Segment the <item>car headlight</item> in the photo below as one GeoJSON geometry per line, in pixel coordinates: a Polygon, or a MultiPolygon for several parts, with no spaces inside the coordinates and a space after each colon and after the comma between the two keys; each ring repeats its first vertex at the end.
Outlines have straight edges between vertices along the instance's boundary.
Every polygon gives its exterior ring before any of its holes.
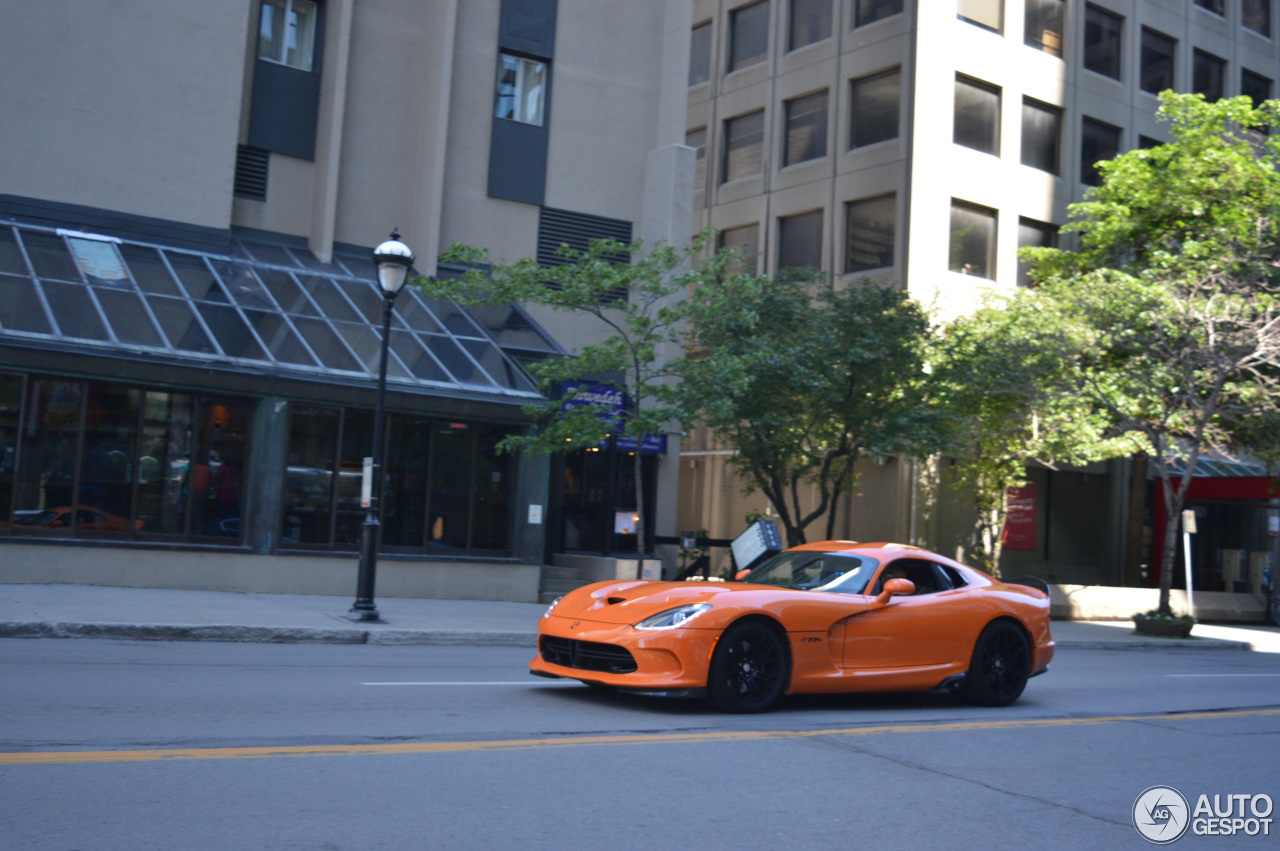
{"type": "Polygon", "coordinates": [[[543,614],[542,618],[549,618],[556,606],[563,600],[563,596],[556,598],[549,606],[543,614]]]}
{"type": "Polygon", "coordinates": [[[707,603],[699,603],[677,607],[647,618],[636,625],[635,628],[641,630],[658,630],[682,627],[702,613],[713,607],[707,603]]]}

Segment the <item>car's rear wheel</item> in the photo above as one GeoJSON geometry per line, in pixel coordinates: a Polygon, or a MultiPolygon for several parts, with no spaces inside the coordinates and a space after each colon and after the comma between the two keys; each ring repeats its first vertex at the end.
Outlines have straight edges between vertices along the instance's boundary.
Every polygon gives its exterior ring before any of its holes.
{"type": "Polygon", "coordinates": [[[959,697],[969,703],[985,706],[1004,706],[1014,703],[1024,690],[1030,671],[1031,657],[1029,645],[1022,631],[1015,625],[1007,621],[998,621],[989,625],[981,634],[976,643],[969,670],[959,691],[959,697]]]}
{"type": "Polygon", "coordinates": [[[707,701],[715,708],[725,712],[748,713],[764,711],[773,705],[785,692],[789,685],[790,659],[785,640],[778,630],[757,620],[736,623],[724,632],[711,659],[707,689],[707,701]]]}

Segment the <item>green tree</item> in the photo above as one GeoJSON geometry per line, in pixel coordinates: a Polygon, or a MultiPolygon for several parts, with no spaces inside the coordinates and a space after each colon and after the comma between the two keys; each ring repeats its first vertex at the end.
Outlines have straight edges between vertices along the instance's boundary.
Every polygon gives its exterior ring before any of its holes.
{"type": "Polygon", "coordinates": [[[1280,137],[1275,133],[1280,103],[1270,101],[1255,107],[1247,96],[1207,103],[1200,95],[1162,94],[1160,116],[1171,124],[1171,143],[1150,149],[1130,151],[1099,167],[1104,181],[1070,210],[1074,220],[1065,229],[1080,234],[1077,250],[1025,249],[1042,291],[1079,330],[1082,343],[1079,390],[1095,411],[1106,417],[1111,435],[1128,435],[1142,446],[1161,482],[1168,523],[1163,540],[1159,611],[1168,615],[1178,520],[1199,456],[1211,446],[1246,447],[1260,436],[1275,435],[1280,369],[1280,247],[1280,137]]]}
{"type": "Polygon", "coordinates": [[[1078,344],[1069,325],[1059,321],[1041,292],[1022,290],[950,322],[935,339],[931,359],[931,390],[935,404],[946,413],[950,429],[948,451],[955,456],[952,470],[958,484],[972,495],[976,517],[974,562],[984,570],[998,576],[1009,488],[1026,484],[1026,465],[1037,460],[1049,466],[1083,464],[1115,452],[1102,438],[1103,422],[1073,390],[1078,344]]]}
{"type": "Polygon", "coordinates": [[[825,275],[814,272],[789,272],[772,279],[738,275],[704,283],[691,295],[690,357],[684,366],[681,392],[686,421],[703,423],[737,451],[732,460],[750,489],[764,493],[785,528],[788,545],[804,543],[808,525],[826,516],[826,537],[833,537],[839,501],[856,486],[855,463],[862,456],[921,455],[937,449],[942,427],[938,413],[923,403],[925,343],[931,330],[924,311],[903,293],[863,281],[838,290],[825,275]],[[804,498],[806,484],[816,488],[817,501],[810,505],[804,498]]]}
{"type": "MultiPolygon", "coordinates": [[[[605,336],[600,342],[581,346],[574,356],[541,361],[529,367],[547,398],[526,407],[539,424],[534,430],[505,437],[498,447],[503,451],[566,452],[597,446],[612,437],[635,439],[660,435],[672,427],[676,413],[674,370],[682,353],[682,330],[688,307],[683,295],[693,284],[715,278],[726,257],[718,255],[694,266],[690,259],[705,247],[709,233],[683,248],[660,244],[647,252],[641,242],[625,244],[615,240],[592,240],[586,252],[560,245],[558,266],[543,266],[528,257],[511,264],[490,266],[486,250],[455,243],[441,260],[469,267],[460,279],[415,278],[414,283],[431,296],[451,298],[463,304],[536,304],[594,319],[605,336]],[[627,407],[621,418],[608,406],[596,403],[565,404],[581,391],[572,389],[562,398],[563,383],[585,380],[620,383],[627,396],[627,407]]],[[[635,501],[640,519],[636,529],[638,576],[642,576],[645,556],[644,493],[641,451],[634,452],[635,501]]]]}

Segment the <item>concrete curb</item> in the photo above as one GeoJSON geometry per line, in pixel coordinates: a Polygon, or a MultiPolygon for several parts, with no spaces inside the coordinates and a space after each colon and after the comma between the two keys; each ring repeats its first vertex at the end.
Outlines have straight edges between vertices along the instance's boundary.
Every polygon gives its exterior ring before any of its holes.
{"type": "Polygon", "coordinates": [[[477,646],[536,646],[536,637],[531,633],[486,631],[343,629],[222,625],[175,625],[45,622],[0,622],[0,638],[77,638],[158,641],[201,641],[247,643],[286,643],[477,646]]]}
{"type": "MultiPolygon", "coordinates": [[[[376,627],[359,628],[280,627],[235,625],[180,625],[19,621],[0,623],[0,638],[74,638],[149,641],[204,641],[241,643],[379,645],[424,646],[473,646],[536,647],[536,634],[514,631],[383,629],[376,627]]],[[[1058,650],[1110,650],[1133,651],[1158,650],[1253,650],[1251,643],[1224,639],[1129,638],[1113,640],[1057,640],[1058,650]]]]}

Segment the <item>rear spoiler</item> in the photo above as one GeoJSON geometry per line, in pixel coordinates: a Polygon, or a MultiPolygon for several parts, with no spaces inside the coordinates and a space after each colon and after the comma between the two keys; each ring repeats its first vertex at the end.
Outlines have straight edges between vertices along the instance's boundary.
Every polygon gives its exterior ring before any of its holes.
{"type": "Polygon", "coordinates": [[[1006,584],[1013,584],[1031,587],[1041,591],[1047,595],[1049,592],[1049,586],[1042,580],[1035,577],[1027,576],[1015,579],[1003,580],[1006,584]]]}

